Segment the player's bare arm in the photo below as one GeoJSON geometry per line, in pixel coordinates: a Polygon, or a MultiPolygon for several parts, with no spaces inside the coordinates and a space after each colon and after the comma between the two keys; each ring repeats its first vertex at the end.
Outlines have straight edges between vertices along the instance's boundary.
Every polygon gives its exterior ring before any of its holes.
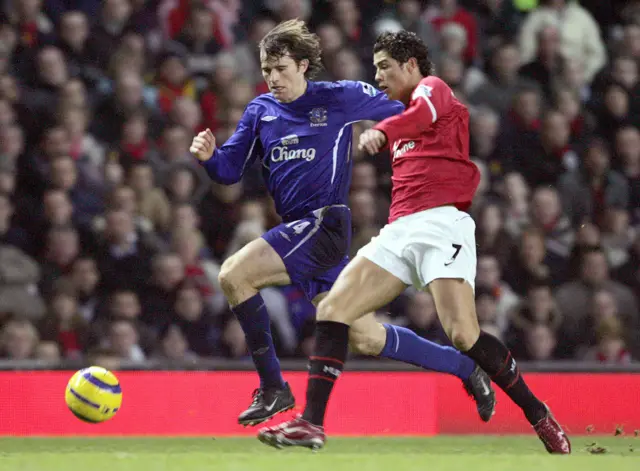
{"type": "Polygon", "coordinates": [[[387,138],[385,134],[381,131],[374,129],[367,129],[360,137],[358,149],[367,151],[368,153],[373,155],[379,152],[386,146],[387,142],[387,138]]]}
{"type": "Polygon", "coordinates": [[[206,161],[211,158],[216,148],[216,140],[211,130],[208,127],[206,130],[199,133],[194,138],[190,147],[190,152],[201,161],[206,161]]]}

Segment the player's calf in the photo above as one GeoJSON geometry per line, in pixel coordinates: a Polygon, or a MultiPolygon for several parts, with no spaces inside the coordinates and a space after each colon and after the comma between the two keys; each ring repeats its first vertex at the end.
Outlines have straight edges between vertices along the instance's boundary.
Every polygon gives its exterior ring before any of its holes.
{"type": "MultiPolygon", "coordinates": [[[[266,391],[278,391],[286,389],[273,342],[270,326],[270,318],[263,299],[258,290],[263,286],[281,284],[289,284],[290,280],[282,261],[268,243],[262,239],[256,239],[225,261],[221,269],[219,280],[226,297],[245,334],[247,344],[260,378],[260,389],[266,391]]],[[[253,404],[245,413],[250,417],[240,418],[240,423],[259,423],[269,417],[271,410],[261,410],[260,404],[253,404]]]]}
{"type": "Polygon", "coordinates": [[[479,330],[475,308],[475,302],[472,287],[467,283],[463,283],[453,279],[436,279],[429,286],[433,295],[437,311],[446,332],[457,347],[476,362],[491,378],[523,411],[529,422],[534,425],[547,416],[547,410],[543,403],[537,399],[527,386],[519,371],[516,363],[508,349],[500,340],[479,330]]]}
{"type": "Polygon", "coordinates": [[[384,349],[387,339],[387,331],[383,324],[376,321],[373,314],[369,314],[353,323],[349,332],[349,345],[350,351],[356,354],[372,356],[378,356],[384,349]]]}

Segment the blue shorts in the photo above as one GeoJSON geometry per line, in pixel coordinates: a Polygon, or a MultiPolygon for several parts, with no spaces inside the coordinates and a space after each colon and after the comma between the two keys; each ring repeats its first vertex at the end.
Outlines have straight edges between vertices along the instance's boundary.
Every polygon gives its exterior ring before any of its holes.
{"type": "Polygon", "coordinates": [[[283,260],[292,284],[303,290],[308,299],[312,301],[318,294],[329,291],[340,273],[348,263],[348,252],[351,240],[351,217],[349,208],[345,204],[326,207],[316,210],[302,218],[292,222],[280,224],[266,233],[262,236],[274,249],[283,260]]]}

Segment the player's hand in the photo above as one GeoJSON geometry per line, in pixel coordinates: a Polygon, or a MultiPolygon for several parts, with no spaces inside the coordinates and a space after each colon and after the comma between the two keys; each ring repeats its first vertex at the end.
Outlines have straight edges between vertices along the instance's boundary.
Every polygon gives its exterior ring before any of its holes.
{"type": "Polygon", "coordinates": [[[208,128],[204,131],[200,132],[197,136],[195,136],[189,149],[192,154],[201,161],[206,161],[210,159],[216,147],[216,140],[211,130],[208,128]]]}
{"type": "Polygon", "coordinates": [[[359,150],[366,150],[370,154],[375,154],[379,152],[383,149],[387,142],[387,138],[385,134],[378,130],[373,129],[369,129],[361,134],[358,146],[359,150]]]}

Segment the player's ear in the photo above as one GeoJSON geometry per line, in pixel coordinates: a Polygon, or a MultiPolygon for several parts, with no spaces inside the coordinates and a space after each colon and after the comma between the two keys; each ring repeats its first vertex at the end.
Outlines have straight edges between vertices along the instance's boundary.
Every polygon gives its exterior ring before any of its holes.
{"type": "Polygon", "coordinates": [[[410,57],[407,62],[408,67],[408,71],[411,73],[413,73],[413,71],[419,68],[418,66],[417,59],[414,57],[410,57]]]}
{"type": "Polygon", "coordinates": [[[302,73],[306,73],[306,72],[308,69],[310,63],[308,59],[302,59],[298,64],[299,71],[300,69],[302,73]]]}

